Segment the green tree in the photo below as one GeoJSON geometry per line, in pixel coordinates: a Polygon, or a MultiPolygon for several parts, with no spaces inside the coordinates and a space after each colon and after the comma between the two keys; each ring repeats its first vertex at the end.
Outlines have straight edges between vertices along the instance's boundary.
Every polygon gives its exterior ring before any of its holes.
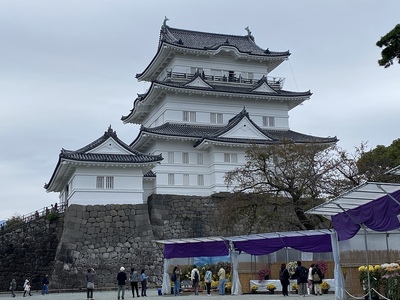
{"type": "Polygon", "coordinates": [[[357,162],[357,166],[360,174],[362,174],[368,181],[375,182],[383,182],[400,183],[400,176],[393,175],[389,175],[385,174],[389,170],[399,165],[400,165],[400,139],[398,139],[393,141],[391,145],[386,147],[382,145],[378,145],[377,147],[369,151],[363,153],[359,160],[357,162]]]}
{"type": "Polygon", "coordinates": [[[376,44],[379,48],[385,47],[381,52],[381,59],[377,61],[380,66],[384,66],[386,68],[390,67],[396,58],[400,64],[400,24],[398,24],[388,33],[379,40],[376,44]]]}
{"type": "MultiPolygon", "coordinates": [[[[320,203],[329,197],[337,196],[350,187],[357,186],[360,180],[357,176],[356,165],[352,156],[333,145],[329,147],[318,144],[296,144],[290,141],[286,141],[279,145],[269,145],[265,147],[253,146],[246,151],[246,162],[244,166],[237,168],[226,174],[225,181],[228,185],[233,186],[235,192],[263,195],[270,203],[271,207],[281,207],[283,203],[289,201],[299,224],[302,226],[298,229],[315,229],[321,221],[313,219],[314,217],[305,215],[305,210],[320,203]]],[[[260,204],[250,202],[247,211],[249,215],[256,210],[255,206],[260,204]]],[[[287,208],[282,215],[276,215],[277,218],[283,218],[288,212],[287,208]]],[[[237,207],[243,211],[244,205],[237,207]]],[[[235,206],[230,206],[231,210],[235,206]]]]}

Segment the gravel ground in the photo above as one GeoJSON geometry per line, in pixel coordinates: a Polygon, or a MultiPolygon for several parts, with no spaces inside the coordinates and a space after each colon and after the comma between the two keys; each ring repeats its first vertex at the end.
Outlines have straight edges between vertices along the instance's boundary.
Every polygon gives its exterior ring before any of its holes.
{"type": "MultiPolygon", "coordinates": [[[[269,300],[278,300],[286,298],[279,294],[244,294],[236,296],[228,295],[221,296],[217,293],[213,293],[208,297],[206,293],[202,292],[197,296],[192,293],[184,293],[178,297],[187,300],[195,300],[219,298],[228,300],[233,299],[237,300],[238,299],[254,300],[258,299],[269,300]]],[[[62,293],[55,293],[50,291],[50,294],[42,296],[40,292],[32,292],[32,297],[27,296],[25,300],[35,300],[35,298],[40,298],[44,300],[86,300],[86,292],[62,293]]],[[[94,290],[93,300],[117,300],[117,291],[98,291],[94,290]]],[[[168,295],[158,296],[158,289],[147,289],[147,297],[141,297],[144,298],[175,298],[174,295],[168,295]]],[[[321,296],[316,296],[310,295],[304,298],[314,298],[320,300],[335,300],[334,294],[325,294],[321,296]]],[[[125,292],[125,300],[133,299],[130,289],[125,292]]],[[[6,292],[0,294],[0,298],[11,298],[10,293],[4,293],[6,292]]],[[[292,299],[302,298],[295,294],[291,294],[288,298],[294,298],[292,299]]],[[[16,292],[16,298],[22,298],[23,294],[22,292],[16,292]]]]}

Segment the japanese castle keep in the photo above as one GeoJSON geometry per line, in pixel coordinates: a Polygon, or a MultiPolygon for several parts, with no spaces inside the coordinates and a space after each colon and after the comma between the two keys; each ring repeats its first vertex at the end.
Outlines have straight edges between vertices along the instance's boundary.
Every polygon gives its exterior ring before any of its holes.
{"type": "Polygon", "coordinates": [[[119,140],[116,133],[110,128],[97,140],[76,151],[62,150],[57,165],[49,182],[45,187],[46,191],[60,193],[60,202],[68,204],[126,204],[145,203],[150,194],[166,194],[207,196],[220,192],[230,192],[223,180],[225,173],[245,163],[245,151],[249,144],[267,145],[279,143],[284,139],[300,143],[314,142],[325,144],[337,143],[337,137],[317,137],[292,131],[289,127],[289,111],[311,97],[311,91],[296,92],[284,90],[284,77],[270,76],[273,71],[290,56],[289,51],[275,51],[258,47],[249,29],[244,36],[200,32],[168,27],[165,20],[160,32],[157,52],[146,68],[135,77],[140,81],[149,82],[150,86],[144,94],[139,94],[134,101],[132,110],[122,117],[123,123],[141,124],[139,135],[128,145],[119,140]]]}

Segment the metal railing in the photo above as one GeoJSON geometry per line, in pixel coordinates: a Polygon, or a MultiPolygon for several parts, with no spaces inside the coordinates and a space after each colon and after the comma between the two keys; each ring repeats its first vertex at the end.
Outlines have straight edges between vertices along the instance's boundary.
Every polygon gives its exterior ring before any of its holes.
{"type": "MultiPolygon", "coordinates": [[[[224,75],[209,75],[202,72],[201,76],[204,80],[216,82],[224,82],[244,84],[249,85],[253,85],[259,82],[260,78],[256,79],[252,78],[251,79],[245,78],[241,76],[237,76],[234,74],[229,74],[228,76],[224,75]]],[[[166,76],[167,79],[171,79],[180,80],[180,79],[189,80],[193,78],[194,74],[181,72],[167,71],[166,76]]],[[[269,77],[268,75],[267,80],[268,85],[275,89],[282,89],[285,78],[277,77],[269,77]]]]}
{"type": "MultiPolygon", "coordinates": [[[[37,219],[44,217],[49,214],[52,213],[64,213],[67,207],[67,204],[62,204],[54,203],[56,204],[50,206],[44,207],[33,212],[23,215],[17,215],[9,219],[4,223],[2,224],[0,229],[4,230],[6,225],[7,225],[7,221],[14,219],[18,220],[17,221],[16,224],[24,223],[28,223],[37,219]]],[[[9,226],[12,227],[14,226],[9,226]]]]}

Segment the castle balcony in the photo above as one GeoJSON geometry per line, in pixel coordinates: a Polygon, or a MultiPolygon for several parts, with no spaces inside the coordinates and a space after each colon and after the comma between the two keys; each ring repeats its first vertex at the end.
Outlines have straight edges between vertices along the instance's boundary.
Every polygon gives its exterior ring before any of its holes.
{"type": "Polygon", "coordinates": [[[197,69],[189,72],[174,70],[168,70],[161,74],[161,81],[185,82],[192,79],[195,75],[195,72],[198,72],[202,78],[206,81],[210,83],[219,84],[232,84],[249,86],[253,86],[258,83],[261,78],[266,77],[268,85],[272,87],[273,89],[278,90],[282,89],[284,84],[285,78],[281,77],[275,77],[267,76],[264,74],[248,73],[244,73],[231,71],[215,70],[197,69]]]}

